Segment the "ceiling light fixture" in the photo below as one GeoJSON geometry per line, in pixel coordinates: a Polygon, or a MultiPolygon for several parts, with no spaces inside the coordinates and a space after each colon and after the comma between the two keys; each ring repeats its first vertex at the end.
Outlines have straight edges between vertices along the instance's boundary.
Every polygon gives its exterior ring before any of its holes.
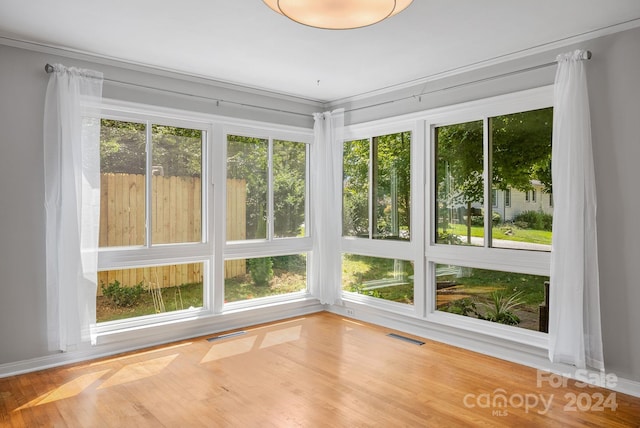
{"type": "Polygon", "coordinates": [[[413,0],[263,0],[265,4],[275,11],[298,23],[317,28],[334,30],[343,29],[353,29],[368,26],[379,22],[402,11],[410,5],[413,0]]]}

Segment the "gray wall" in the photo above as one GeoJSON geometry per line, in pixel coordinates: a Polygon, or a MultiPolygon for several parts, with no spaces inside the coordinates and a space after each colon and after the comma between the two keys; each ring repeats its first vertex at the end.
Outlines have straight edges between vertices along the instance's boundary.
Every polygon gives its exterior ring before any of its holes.
{"type": "Polygon", "coordinates": [[[485,69],[431,82],[392,93],[347,103],[336,103],[332,107],[344,106],[347,110],[345,123],[358,123],[482,98],[552,84],[555,76],[555,65],[522,73],[511,72],[554,61],[556,54],[578,48],[591,50],[593,58],[586,63],[589,88],[598,206],[598,230],[601,312],[606,370],[628,379],[640,381],[640,234],[640,193],[638,189],[640,178],[640,27],[623,32],[538,54],[485,69]],[[503,74],[507,76],[467,85],[464,84],[503,74]],[[431,91],[419,101],[414,95],[431,91]]]}
{"type": "Polygon", "coordinates": [[[44,249],[44,190],[42,140],[43,106],[48,78],[44,70],[44,64],[59,62],[69,66],[92,68],[104,72],[106,78],[242,103],[304,113],[307,117],[278,113],[273,111],[242,107],[224,102],[217,106],[215,102],[201,98],[105,82],[103,97],[195,111],[311,128],[313,124],[312,113],[323,109],[321,105],[289,97],[271,96],[267,93],[252,93],[222,85],[215,86],[200,79],[177,79],[168,73],[120,67],[111,63],[92,63],[78,59],[0,45],[0,364],[20,361],[47,355],[46,328],[44,249]]]}
{"type": "MultiPolygon", "coordinates": [[[[0,45],[0,364],[19,361],[46,355],[45,325],[42,124],[44,94],[47,80],[42,68],[46,62],[58,62],[103,70],[107,77],[242,102],[310,113],[322,110],[321,106],[291,99],[246,93],[227,87],[212,86],[196,79],[180,80],[171,76],[119,67],[113,64],[96,64],[0,45]]],[[[582,43],[578,47],[590,49],[594,56],[587,66],[590,91],[593,137],[599,207],[598,224],[602,316],[606,366],[608,370],[628,379],[640,381],[640,286],[636,267],[640,261],[640,234],[637,229],[640,207],[637,186],[640,181],[640,72],[640,28],[582,43]]],[[[551,61],[565,48],[535,55],[512,62],[402,90],[396,93],[332,106],[345,106],[347,110],[379,103],[386,104],[347,113],[346,123],[356,123],[553,83],[554,68],[550,67],[442,91],[438,89],[551,61]],[[427,91],[437,91],[425,96],[391,103],[385,102],[427,91]]],[[[287,124],[312,127],[311,119],[230,106],[217,107],[209,101],[106,83],[104,95],[107,97],[287,124]]]]}

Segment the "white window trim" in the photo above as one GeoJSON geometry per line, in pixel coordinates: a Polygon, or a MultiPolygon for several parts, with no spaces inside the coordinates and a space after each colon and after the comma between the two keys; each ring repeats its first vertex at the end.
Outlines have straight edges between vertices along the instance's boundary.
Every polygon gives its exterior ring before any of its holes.
{"type": "Polygon", "coordinates": [[[313,133],[296,131],[290,128],[282,128],[271,125],[259,126],[249,126],[245,124],[225,124],[220,128],[219,135],[222,146],[219,151],[222,164],[217,166],[220,171],[219,181],[222,195],[221,208],[222,212],[226,214],[226,174],[227,140],[229,135],[256,138],[266,140],[270,149],[268,164],[268,210],[268,235],[266,239],[254,239],[238,241],[227,241],[225,232],[219,240],[224,249],[224,256],[221,267],[221,274],[216,277],[223,284],[220,291],[220,296],[216,295],[215,304],[215,312],[220,313],[232,312],[242,309],[248,309],[276,302],[290,301],[301,297],[310,298],[309,284],[311,279],[309,258],[311,254],[313,239],[311,235],[313,220],[310,211],[310,168],[311,146],[313,142],[313,133]],[[224,302],[224,261],[231,260],[290,255],[307,253],[307,287],[300,292],[290,293],[227,303],[224,302]],[[306,162],[305,237],[274,238],[273,233],[274,228],[273,219],[274,209],[273,190],[272,149],[275,140],[282,141],[288,141],[306,144],[306,162]]]}
{"type": "MultiPolygon", "coordinates": [[[[361,303],[387,311],[414,317],[422,317],[424,312],[424,281],[424,258],[417,256],[423,252],[424,220],[424,213],[422,209],[424,202],[422,189],[424,185],[425,175],[421,164],[424,157],[424,123],[420,120],[413,119],[390,120],[386,119],[378,122],[372,122],[344,127],[344,142],[356,140],[370,140],[374,137],[403,132],[411,132],[410,156],[411,160],[411,210],[410,241],[385,240],[345,236],[341,236],[341,245],[339,251],[343,254],[347,253],[367,256],[410,261],[414,263],[414,305],[399,303],[346,291],[341,292],[342,300],[361,303]]],[[[342,188],[338,195],[334,195],[333,202],[342,206],[342,188]]]]}
{"type": "MultiPolygon", "coordinates": [[[[520,343],[524,343],[546,349],[548,345],[547,334],[452,314],[440,312],[435,309],[436,293],[434,263],[452,264],[475,268],[548,276],[550,272],[550,254],[545,252],[482,247],[449,246],[435,243],[435,230],[431,224],[435,215],[434,164],[435,158],[434,127],[479,120],[485,121],[484,132],[489,132],[485,122],[490,117],[528,111],[553,106],[553,85],[446,107],[426,115],[426,127],[430,131],[426,133],[426,144],[429,148],[426,163],[426,189],[425,212],[428,213],[425,239],[426,279],[426,298],[427,304],[425,317],[428,321],[447,325],[470,331],[507,339],[520,343]]],[[[488,167],[487,145],[483,143],[485,166],[485,183],[487,183],[488,167]]],[[[490,240],[490,235],[485,232],[485,241],[490,240]]],[[[485,192],[490,192],[490,186],[485,185],[485,192]]],[[[490,222],[485,222],[485,228],[489,229],[490,222]]]]}
{"type": "MultiPolygon", "coordinates": [[[[203,262],[203,308],[184,310],[99,323],[96,328],[99,344],[102,337],[123,337],[133,331],[181,322],[195,321],[226,313],[233,313],[311,299],[308,291],[257,299],[249,304],[229,305],[228,309],[224,307],[224,261],[227,251],[231,258],[249,257],[253,253],[252,244],[243,247],[226,246],[225,240],[226,186],[226,146],[225,131],[230,130],[247,131],[260,136],[266,132],[278,139],[313,143],[313,133],[311,129],[229,117],[103,98],[102,104],[86,106],[89,111],[102,118],[143,123],[147,121],[163,125],[205,130],[207,138],[203,146],[202,161],[203,175],[202,216],[203,242],[197,243],[155,245],[150,248],[141,247],[108,247],[100,250],[98,258],[99,270],[122,269],[154,265],[162,265],[203,262]]],[[[281,239],[268,248],[262,248],[260,254],[271,255],[284,255],[311,251],[312,238],[308,236],[303,238],[281,239]]]]}

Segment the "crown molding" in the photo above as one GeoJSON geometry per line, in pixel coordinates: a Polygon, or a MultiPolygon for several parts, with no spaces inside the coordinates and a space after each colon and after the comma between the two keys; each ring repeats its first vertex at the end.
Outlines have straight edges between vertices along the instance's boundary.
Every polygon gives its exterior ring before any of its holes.
{"type": "Polygon", "coordinates": [[[353,102],[363,101],[375,97],[380,96],[432,82],[474,71],[502,64],[534,55],[541,54],[560,48],[628,30],[635,28],[640,27],[640,18],[624,22],[601,28],[518,51],[502,55],[489,59],[420,78],[355,95],[333,100],[325,103],[326,108],[337,108],[353,102]]]}
{"type": "Polygon", "coordinates": [[[170,68],[151,65],[139,62],[126,60],[111,56],[92,53],[76,49],[23,39],[17,36],[0,32],[0,45],[4,45],[42,53],[54,55],[111,66],[133,71],[140,72],[201,84],[232,90],[240,92],[308,105],[319,109],[324,107],[326,101],[301,97],[291,94],[276,92],[268,89],[243,85],[227,81],[215,79],[203,75],[188,73],[170,68]]]}

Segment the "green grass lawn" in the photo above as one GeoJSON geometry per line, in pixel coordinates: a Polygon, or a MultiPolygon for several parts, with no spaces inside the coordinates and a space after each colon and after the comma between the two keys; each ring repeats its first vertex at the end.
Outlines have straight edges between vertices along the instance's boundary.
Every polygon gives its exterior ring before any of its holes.
{"type": "Polygon", "coordinates": [[[450,280],[456,283],[456,292],[477,296],[488,296],[491,292],[496,291],[509,295],[519,292],[523,304],[537,310],[537,308],[544,300],[544,282],[548,281],[549,277],[534,275],[479,269],[474,268],[469,270],[468,274],[461,277],[450,276],[438,278],[439,281],[450,280]]]}
{"type": "Polygon", "coordinates": [[[342,272],[342,286],[343,290],[357,293],[392,301],[409,304],[413,304],[414,295],[413,276],[413,263],[406,261],[403,264],[405,280],[394,281],[394,260],[390,259],[357,255],[346,255],[343,257],[342,272]],[[366,289],[368,281],[385,280],[385,279],[394,284],[393,286],[371,289],[366,289]]]}
{"type": "MultiPolygon", "coordinates": [[[[552,232],[550,231],[527,229],[521,229],[514,226],[510,226],[501,225],[492,228],[492,234],[494,239],[508,240],[512,241],[533,243],[551,245],[552,239],[552,232]],[[512,234],[506,234],[509,230],[512,234]]],[[[460,236],[464,242],[467,235],[467,226],[460,224],[451,224],[447,232],[460,236]]],[[[480,226],[471,226],[471,237],[484,237],[484,229],[480,226]]]]}
{"type": "MultiPolygon", "coordinates": [[[[225,303],[301,291],[306,289],[306,267],[299,269],[286,270],[274,269],[274,277],[267,285],[259,286],[254,284],[250,274],[225,279],[225,303]]],[[[117,307],[108,299],[102,296],[98,297],[96,308],[97,322],[103,322],[156,314],[152,295],[146,290],[140,297],[139,301],[131,307],[117,307]]],[[[179,287],[168,287],[161,290],[163,301],[165,305],[165,312],[192,308],[201,308],[203,304],[203,283],[183,285],[179,287]],[[180,294],[182,298],[182,306],[180,302],[180,294]]]]}
{"type": "MultiPolygon", "coordinates": [[[[103,296],[97,297],[96,308],[96,314],[97,322],[103,322],[155,314],[156,312],[152,296],[150,292],[144,291],[140,297],[138,303],[131,307],[116,307],[110,300],[103,296]]],[[[202,283],[197,283],[183,285],[179,287],[169,287],[161,289],[162,297],[165,307],[165,312],[169,312],[177,310],[202,307],[203,303],[203,290],[202,283]]]]}
{"type": "Polygon", "coordinates": [[[249,274],[225,279],[225,303],[239,301],[256,298],[290,293],[304,290],[306,287],[306,271],[296,272],[274,269],[274,278],[266,285],[259,286],[255,284],[249,274]]]}

